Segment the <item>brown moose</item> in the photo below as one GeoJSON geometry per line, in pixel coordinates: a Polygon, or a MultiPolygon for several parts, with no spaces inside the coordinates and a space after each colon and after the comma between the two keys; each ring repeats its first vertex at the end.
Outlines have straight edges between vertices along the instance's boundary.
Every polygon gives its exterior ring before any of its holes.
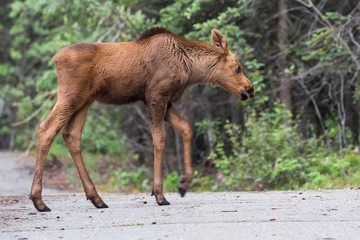
{"type": "Polygon", "coordinates": [[[182,137],[184,148],[184,170],[178,187],[180,194],[184,195],[193,177],[193,171],[191,163],[191,147],[192,131],[189,123],[178,114],[173,106],[173,102],[178,101],[186,87],[198,83],[218,85],[235,95],[243,101],[254,96],[254,90],[252,84],[243,73],[241,66],[235,55],[229,51],[226,38],[217,30],[213,29],[211,33],[212,45],[183,38],[161,28],[154,28],[147,31],[136,41],[121,43],[82,43],[63,48],[53,59],[56,65],[58,80],[58,96],[56,104],[47,118],[40,124],[38,134],[38,143],[36,167],[30,195],[35,207],[39,211],[51,211],[42,200],[42,180],[44,165],[51,145],[55,137],[61,129],[63,137],[79,173],[87,198],[98,208],[104,208],[108,207],[99,196],[93,184],[84,165],[81,150],[81,134],[89,107],[95,100],[102,103],[119,105],[126,104],[140,100],[146,104],[151,124],[154,149],[154,176],[152,192],[159,205],[169,205],[163,194],[161,163],[165,140],[164,120],[178,130],[182,137]]]}

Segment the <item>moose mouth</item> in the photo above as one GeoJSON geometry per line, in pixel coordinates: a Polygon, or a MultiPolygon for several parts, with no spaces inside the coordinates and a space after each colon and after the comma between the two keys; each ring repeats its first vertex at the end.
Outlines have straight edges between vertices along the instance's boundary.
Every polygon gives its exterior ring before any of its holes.
{"type": "Polygon", "coordinates": [[[248,99],[249,98],[247,94],[242,90],[240,92],[241,96],[241,100],[244,101],[248,99]]]}

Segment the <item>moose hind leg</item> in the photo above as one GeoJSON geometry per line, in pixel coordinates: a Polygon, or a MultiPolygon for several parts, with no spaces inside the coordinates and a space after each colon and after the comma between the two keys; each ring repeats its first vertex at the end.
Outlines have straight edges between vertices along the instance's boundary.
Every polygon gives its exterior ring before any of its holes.
{"type": "Polygon", "coordinates": [[[106,208],[108,207],[103,201],[98,194],[92,181],[88,173],[84,164],[82,155],[81,150],[81,135],[82,131],[86,118],[88,110],[91,105],[93,101],[89,101],[83,106],[72,116],[70,120],[62,130],[62,134],[71,155],[74,161],[78,171],[87,199],[91,201],[95,207],[100,208],[106,208]]]}
{"type": "Polygon", "coordinates": [[[178,114],[172,104],[168,108],[165,120],[179,132],[182,137],[183,141],[184,151],[184,168],[178,188],[180,194],[183,198],[192,180],[193,176],[193,172],[191,158],[191,150],[192,132],[190,124],[178,114]]]}
{"type": "Polygon", "coordinates": [[[42,181],[45,161],[46,159],[52,143],[60,130],[65,124],[71,116],[71,112],[69,110],[65,111],[66,108],[57,103],[60,101],[58,101],[49,115],[39,126],[38,131],[38,140],[37,157],[36,164],[33,181],[30,193],[30,199],[32,200],[35,207],[39,212],[51,211],[44,203],[42,200],[42,181]]]}

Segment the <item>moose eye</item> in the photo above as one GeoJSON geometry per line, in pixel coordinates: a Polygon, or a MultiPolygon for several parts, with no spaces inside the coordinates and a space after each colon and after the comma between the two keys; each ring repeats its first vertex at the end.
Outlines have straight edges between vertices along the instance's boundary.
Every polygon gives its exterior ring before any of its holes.
{"type": "Polygon", "coordinates": [[[241,66],[237,66],[236,70],[235,71],[238,75],[240,73],[242,69],[241,70],[241,66]]]}

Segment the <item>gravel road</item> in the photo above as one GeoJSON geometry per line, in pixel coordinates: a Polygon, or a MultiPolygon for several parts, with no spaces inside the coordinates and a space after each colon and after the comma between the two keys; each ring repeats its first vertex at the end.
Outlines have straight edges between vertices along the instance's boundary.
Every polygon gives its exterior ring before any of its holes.
{"type": "Polygon", "coordinates": [[[92,206],[91,202],[87,201],[84,194],[76,193],[56,193],[44,195],[44,201],[53,211],[45,213],[37,213],[27,195],[29,183],[22,183],[12,182],[14,178],[7,179],[2,176],[4,172],[2,163],[1,170],[1,185],[14,186],[19,190],[22,184],[27,185],[26,193],[1,194],[0,199],[1,208],[0,213],[0,224],[1,228],[0,239],[134,239],[240,239],[314,239],[318,240],[349,239],[360,239],[360,190],[356,189],[305,191],[238,192],[194,193],[188,193],[183,199],[176,193],[166,193],[166,197],[172,205],[166,206],[158,206],[149,194],[100,193],[105,202],[109,205],[109,209],[97,209],[92,206]]]}
{"type": "MultiPolygon", "coordinates": [[[[0,196],[19,195],[24,195],[29,194],[32,182],[33,177],[33,173],[28,169],[35,167],[36,158],[30,157],[25,157],[18,154],[11,153],[7,152],[0,152],[0,196]]],[[[52,189],[44,188],[43,191],[44,194],[55,194],[64,193],[61,191],[56,189],[52,189]]]]}

